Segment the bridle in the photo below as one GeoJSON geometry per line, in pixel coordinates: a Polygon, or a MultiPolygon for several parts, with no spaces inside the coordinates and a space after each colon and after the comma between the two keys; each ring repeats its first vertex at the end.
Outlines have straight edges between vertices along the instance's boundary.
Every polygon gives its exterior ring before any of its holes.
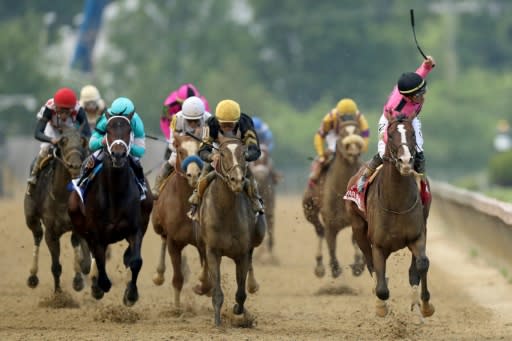
{"type": "Polygon", "coordinates": [[[109,155],[112,156],[112,148],[117,145],[122,145],[123,147],[126,151],[126,156],[129,155],[131,149],[132,143],[132,139],[130,136],[130,139],[128,143],[123,139],[121,138],[117,138],[110,143],[109,144],[108,133],[108,128],[112,121],[116,119],[121,119],[126,120],[127,123],[130,130],[130,135],[131,133],[131,123],[129,118],[125,116],[119,115],[113,115],[108,118],[107,122],[107,126],[106,130],[107,130],[106,136],[107,134],[106,144],[107,150],[109,155]]]}
{"type": "MultiPolygon", "coordinates": [[[[227,169],[225,168],[223,151],[225,150],[224,146],[228,144],[233,143],[237,144],[237,148],[242,145],[241,141],[237,139],[230,139],[225,141],[220,144],[218,149],[220,154],[219,163],[219,171],[216,170],[217,174],[225,181],[228,182],[227,176],[237,169],[240,169],[241,173],[245,175],[246,173],[247,163],[243,162],[243,165],[238,162],[232,165],[227,169]]],[[[234,152],[229,154],[231,154],[235,156],[234,152]]],[[[238,158],[236,158],[239,162],[238,158]]]]}

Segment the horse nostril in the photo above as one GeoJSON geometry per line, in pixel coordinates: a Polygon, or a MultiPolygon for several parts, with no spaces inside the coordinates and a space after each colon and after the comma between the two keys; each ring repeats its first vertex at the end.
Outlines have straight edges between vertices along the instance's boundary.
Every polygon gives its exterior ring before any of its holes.
{"type": "Polygon", "coordinates": [[[233,182],[235,182],[236,178],[235,180],[235,177],[230,177],[230,181],[233,182]]]}

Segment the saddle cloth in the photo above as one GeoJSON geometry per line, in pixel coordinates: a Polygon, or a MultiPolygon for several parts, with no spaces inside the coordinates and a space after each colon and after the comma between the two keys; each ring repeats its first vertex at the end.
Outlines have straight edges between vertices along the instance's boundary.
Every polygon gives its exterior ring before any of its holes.
{"type": "MultiPolygon", "coordinates": [[[[368,179],[364,185],[363,191],[359,192],[357,189],[357,180],[355,183],[346,193],[342,199],[353,201],[362,212],[366,213],[366,200],[367,190],[369,186],[373,181],[380,168],[379,167],[370,179],[368,179]]],[[[430,205],[432,198],[428,182],[425,178],[421,178],[419,182],[419,187],[421,200],[423,205],[430,205]]]]}

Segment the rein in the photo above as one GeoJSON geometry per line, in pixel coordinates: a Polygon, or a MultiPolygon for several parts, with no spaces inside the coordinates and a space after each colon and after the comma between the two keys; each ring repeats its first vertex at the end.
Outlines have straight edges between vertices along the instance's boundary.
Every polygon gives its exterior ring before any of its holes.
{"type": "Polygon", "coordinates": [[[397,215],[401,215],[406,214],[412,211],[417,206],[420,201],[420,195],[416,194],[416,199],[412,205],[408,208],[402,211],[397,211],[390,209],[387,208],[383,206],[381,198],[381,182],[379,181],[377,185],[377,192],[378,190],[377,196],[377,200],[379,204],[379,207],[384,211],[388,213],[396,214],[397,215]]]}

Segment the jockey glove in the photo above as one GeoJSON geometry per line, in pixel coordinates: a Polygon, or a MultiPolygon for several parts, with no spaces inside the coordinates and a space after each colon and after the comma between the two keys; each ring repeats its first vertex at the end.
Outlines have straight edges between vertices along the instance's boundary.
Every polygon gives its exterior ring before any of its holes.
{"type": "Polygon", "coordinates": [[[416,157],[414,162],[414,166],[415,170],[419,173],[424,173],[425,171],[425,159],[424,152],[420,152],[416,154],[416,157]]]}
{"type": "Polygon", "coordinates": [[[257,160],[260,156],[261,153],[257,145],[250,145],[249,144],[248,149],[245,153],[245,157],[246,161],[253,161],[257,160]]]}

